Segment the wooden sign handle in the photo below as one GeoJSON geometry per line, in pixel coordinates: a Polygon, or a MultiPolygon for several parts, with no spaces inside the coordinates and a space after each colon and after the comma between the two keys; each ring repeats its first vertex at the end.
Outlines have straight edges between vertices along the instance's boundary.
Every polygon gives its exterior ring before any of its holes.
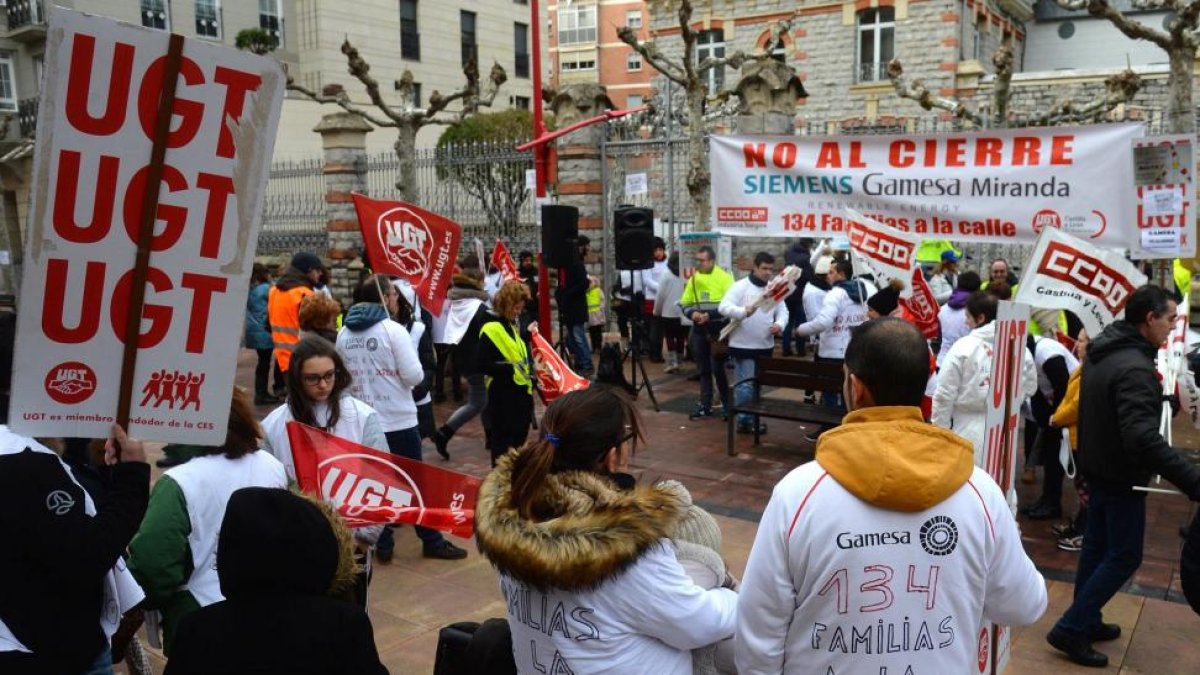
{"type": "Polygon", "coordinates": [[[143,199],[136,243],[137,248],[125,328],[123,356],[116,423],[128,431],[134,386],[134,379],[152,240],[154,233],[168,138],[173,117],[177,85],[182,59],[184,40],[182,35],[171,33],[163,72],[162,87],[155,120],[152,149],[143,199]]]}

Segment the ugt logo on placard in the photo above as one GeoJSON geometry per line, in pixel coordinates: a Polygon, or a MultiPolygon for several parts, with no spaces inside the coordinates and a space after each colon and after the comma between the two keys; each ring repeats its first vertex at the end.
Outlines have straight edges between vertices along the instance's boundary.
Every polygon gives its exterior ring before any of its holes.
{"type": "Polygon", "coordinates": [[[88,365],[78,362],[65,362],[52,367],[45,376],[44,385],[47,395],[53,400],[61,404],[77,404],[89,399],[96,390],[97,381],[95,372],[88,365]]]}
{"type": "Polygon", "coordinates": [[[389,210],[380,215],[376,225],[380,245],[389,261],[399,268],[407,275],[423,275],[429,268],[429,263],[434,247],[434,238],[427,224],[409,209],[402,207],[398,207],[389,210]]]}

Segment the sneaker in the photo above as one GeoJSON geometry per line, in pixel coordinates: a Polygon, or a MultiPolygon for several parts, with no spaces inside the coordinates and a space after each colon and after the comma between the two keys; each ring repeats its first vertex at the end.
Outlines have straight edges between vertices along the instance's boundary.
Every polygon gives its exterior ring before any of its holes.
{"type": "Polygon", "coordinates": [[[1052,534],[1059,538],[1070,537],[1080,534],[1076,529],[1074,523],[1070,521],[1065,521],[1052,525],[1051,530],[1052,534]]]}
{"type": "Polygon", "coordinates": [[[377,547],[374,552],[375,558],[376,561],[381,564],[390,564],[393,558],[394,553],[394,549],[383,549],[377,547]]]}
{"type": "Polygon", "coordinates": [[[688,417],[692,420],[702,418],[711,418],[714,414],[712,409],[710,406],[698,405],[688,417]]]}
{"type": "Polygon", "coordinates": [[[449,541],[443,539],[441,543],[433,546],[424,548],[423,555],[426,558],[430,558],[448,560],[457,560],[467,557],[467,551],[455,545],[449,541]]]}
{"type": "Polygon", "coordinates": [[[1070,552],[1078,552],[1082,550],[1083,540],[1083,535],[1074,535],[1072,536],[1066,536],[1058,538],[1056,544],[1060,550],[1070,552]]]}

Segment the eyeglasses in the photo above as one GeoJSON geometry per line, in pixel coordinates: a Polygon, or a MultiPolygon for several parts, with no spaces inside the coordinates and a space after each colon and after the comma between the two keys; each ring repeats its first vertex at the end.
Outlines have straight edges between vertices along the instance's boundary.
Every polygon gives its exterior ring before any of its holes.
{"type": "Polygon", "coordinates": [[[316,385],[320,383],[324,383],[329,384],[335,381],[338,371],[335,369],[322,374],[312,373],[306,373],[302,375],[302,380],[305,385],[316,385]]]}

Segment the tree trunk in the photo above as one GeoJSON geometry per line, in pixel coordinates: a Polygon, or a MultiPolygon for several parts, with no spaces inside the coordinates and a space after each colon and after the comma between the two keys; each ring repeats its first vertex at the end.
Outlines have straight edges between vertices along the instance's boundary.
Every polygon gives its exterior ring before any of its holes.
{"type": "Polygon", "coordinates": [[[1181,134],[1190,134],[1195,132],[1195,113],[1193,105],[1193,77],[1196,49],[1182,44],[1174,44],[1168,52],[1170,68],[1169,83],[1168,126],[1170,133],[1181,134]]]}
{"type": "Polygon", "coordinates": [[[703,117],[703,107],[707,92],[703,82],[698,82],[688,88],[687,96],[689,132],[688,145],[689,168],[687,178],[687,186],[694,207],[695,231],[707,231],[711,229],[710,198],[711,178],[708,159],[704,141],[705,137],[705,129],[703,117]]]}
{"type": "Polygon", "coordinates": [[[397,139],[394,145],[394,149],[398,159],[398,178],[395,186],[399,192],[401,201],[412,204],[419,204],[419,194],[416,170],[415,143],[417,132],[419,128],[416,124],[402,124],[397,127],[397,139]]]}

